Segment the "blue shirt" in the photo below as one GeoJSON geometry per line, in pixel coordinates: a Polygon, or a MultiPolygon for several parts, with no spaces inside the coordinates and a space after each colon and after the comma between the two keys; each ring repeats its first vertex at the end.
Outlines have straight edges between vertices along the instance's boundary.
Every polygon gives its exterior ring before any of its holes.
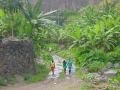
{"type": "Polygon", "coordinates": [[[72,60],[70,58],[67,63],[68,67],[72,67],[72,60]]]}

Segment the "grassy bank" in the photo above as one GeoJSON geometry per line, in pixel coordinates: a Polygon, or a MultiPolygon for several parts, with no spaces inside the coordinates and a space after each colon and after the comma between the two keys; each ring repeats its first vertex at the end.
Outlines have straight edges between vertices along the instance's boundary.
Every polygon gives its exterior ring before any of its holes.
{"type": "Polygon", "coordinates": [[[11,76],[7,77],[0,77],[0,86],[7,86],[7,84],[14,84],[16,81],[15,76],[11,76]]]}
{"type": "Polygon", "coordinates": [[[49,70],[46,66],[41,64],[37,64],[36,67],[37,71],[36,74],[28,74],[24,75],[24,80],[28,83],[32,83],[45,80],[47,78],[49,71],[49,70]]]}
{"type": "MultiPolygon", "coordinates": [[[[21,76],[21,79],[22,77],[24,81],[22,82],[26,81],[25,82],[29,84],[30,83],[32,83],[42,81],[46,79],[50,70],[48,69],[46,65],[38,64],[36,64],[36,70],[37,70],[35,74],[34,74],[29,73],[28,75],[28,73],[21,76]]],[[[13,76],[9,77],[11,76],[7,77],[0,77],[0,86],[7,86],[9,84],[13,84],[17,83],[17,82],[16,78],[18,77],[13,76]]]]}

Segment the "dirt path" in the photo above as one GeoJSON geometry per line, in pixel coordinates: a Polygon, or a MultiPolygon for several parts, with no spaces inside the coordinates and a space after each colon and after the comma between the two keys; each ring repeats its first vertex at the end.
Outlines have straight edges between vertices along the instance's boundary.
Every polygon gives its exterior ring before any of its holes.
{"type": "MultiPolygon", "coordinates": [[[[52,72],[49,73],[48,78],[49,79],[56,79],[60,77],[60,74],[63,70],[63,64],[62,63],[64,59],[61,57],[55,54],[53,55],[52,56],[55,63],[55,68],[56,66],[55,70],[54,74],[55,72],[55,76],[52,75],[52,72]]],[[[71,72],[72,76],[76,73],[75,72],[76,68],[74,64],[72,66],[72,71],[71,69],[72,73],[71,72]]],[[[69,73],[68,70],[69,72],[68,67],[66,72],[68,76],[69,73]]]]}
{"type": "Polygon", "coordinates": [[[69,76],[68,75],[64,78],[66,79],[61,79],[59,78],[60,74],[61,73],[63,69],[62,66],[62,62],[64,59],[56,55],[53,55],[53,58],[56,64],[55,75],[53,78],[51,71],[50,74],[49,72],[48,78],[44,81],[37,83],[27,85],[25,84],[17,84],[13,86],[8,86],[1,89],[2,90],[79,90],[80,84],[83,82],[78,78],[76,77],[74,73],[75,71],[75,66],[73,63],[72,74],[73,75],[69,76]]]}
{"type": "Polygon", "coordinates": [[[70,77],[72,78],[67,79],[69,78],[65,78],[64,80],[60,79],[55,79],[57,80],[52,79],[46,80],[42,82],[32,84],[28,85],[17,85],[5,87],[0,90],[79,90],[80,84],[83,82],[81,80],[76,77],[70,77]]]}

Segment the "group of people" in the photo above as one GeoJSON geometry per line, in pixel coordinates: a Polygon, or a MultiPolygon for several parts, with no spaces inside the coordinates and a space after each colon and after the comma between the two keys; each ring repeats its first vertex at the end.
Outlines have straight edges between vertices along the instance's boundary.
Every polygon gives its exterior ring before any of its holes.
{"type": "MultiPolygon", "coordinates": [[[[69,72],[69,76],[71,74],[72,64],[72,59],[70,58],[67,60],[63,60],[63,65],[64,73],[66,76],[66,71],[68,67],[69,72]]],[[[55,64],[54,60],[52,60],[50,65],[51,65],[52,76],[53,74],[54,76],[55,68],[55,64]]]]}

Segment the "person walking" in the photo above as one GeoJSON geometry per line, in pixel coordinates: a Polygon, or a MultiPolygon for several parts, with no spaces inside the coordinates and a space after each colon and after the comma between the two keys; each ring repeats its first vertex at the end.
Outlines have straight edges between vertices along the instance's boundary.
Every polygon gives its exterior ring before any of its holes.
{"type": "Polygon", "coordinates": [[[55,63],[54,60],[52,60],[50,65],[51,67],[52,75],[54,76],[55,67],[55,63]]]}
{"type": "Polygon", "coordinates": [[[67,63],[65,59],[63,62],[63,65],[64,73],[66,76],[66,73],[67,63]]]}
{"type": "Polygon", "coordinates": [[[67,64],[69,71],[69,76],[71,74],[72,64],[72,60],[73,59],[69,58],[67,64]]]}

